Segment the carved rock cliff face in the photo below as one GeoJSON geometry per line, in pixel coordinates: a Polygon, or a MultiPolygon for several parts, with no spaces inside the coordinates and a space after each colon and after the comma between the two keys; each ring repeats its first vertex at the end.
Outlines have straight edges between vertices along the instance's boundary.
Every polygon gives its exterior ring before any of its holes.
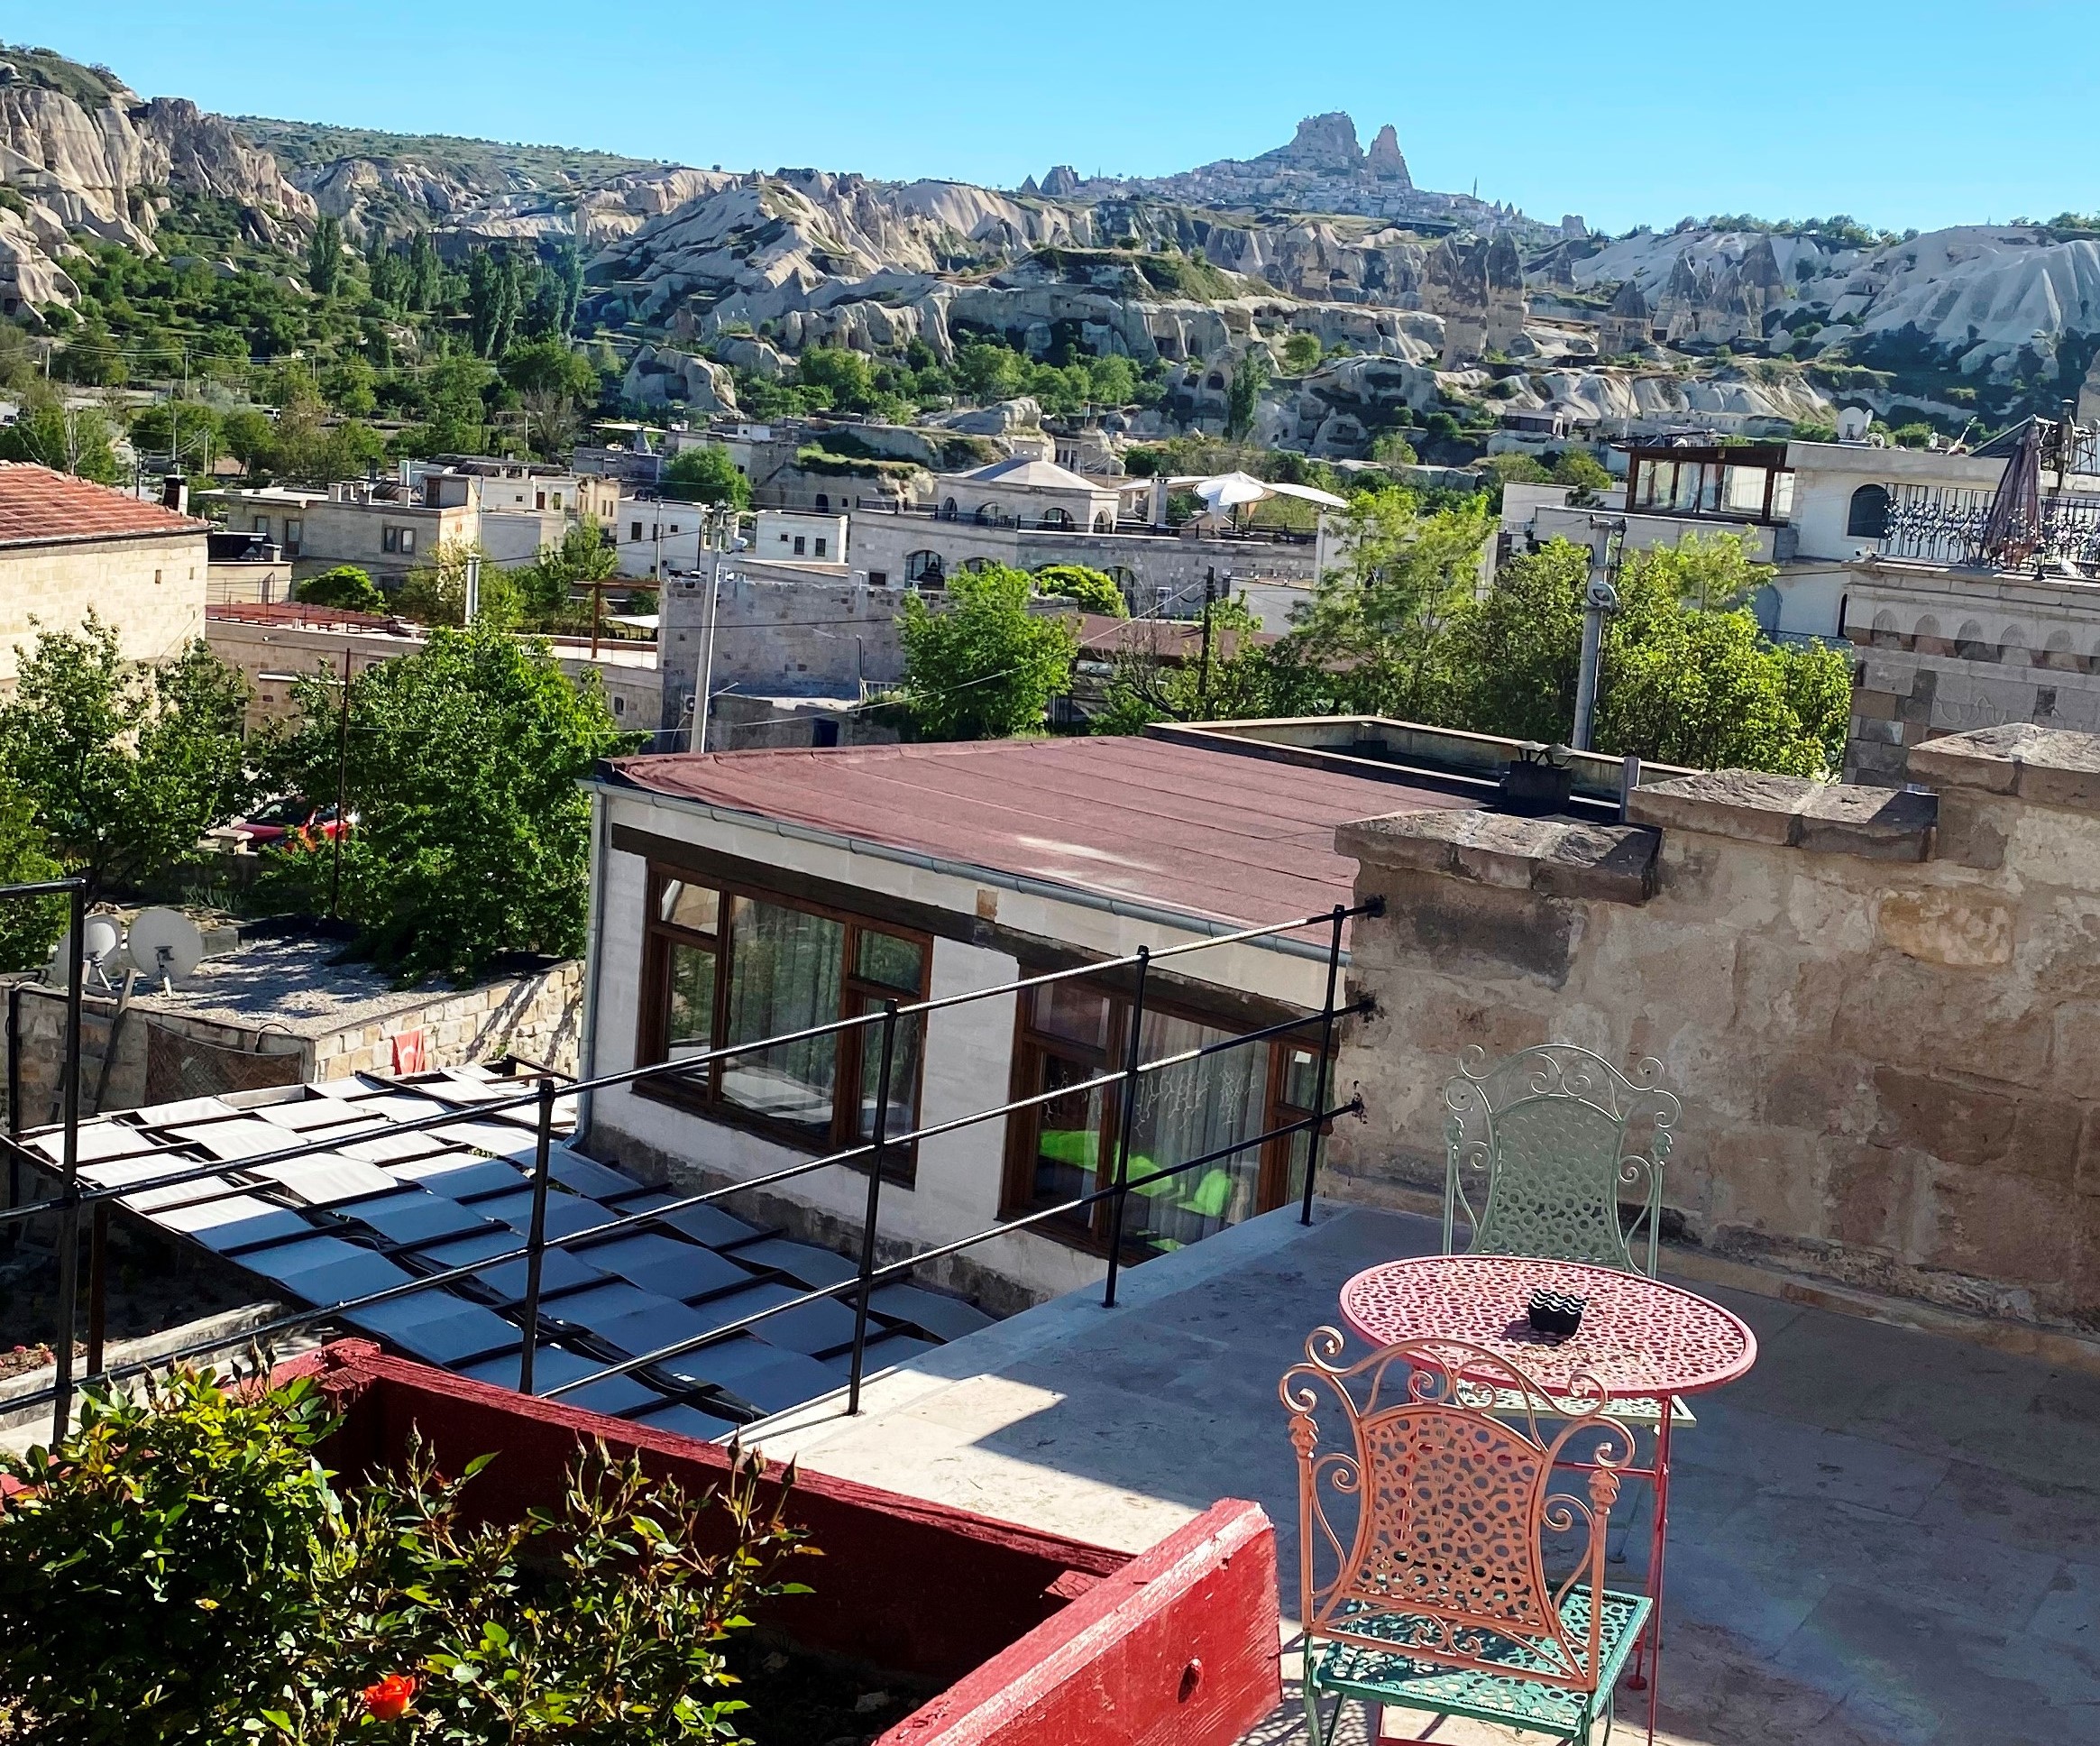
{"type": "Polygon", "coordinates": [[[83,233],[151,253],[157,198],[170,190],[210,196],[237,202],[260,236],[291,242],[316,214],[313,201],[286,180],[271,154],[247,144],[223,117],[205,114],[186,98],[159,98],[149,103],[120,87],[101,104],[87,107],[64,93],[13,78],[0,86],[0,181],[14,188],[29,207],[0,237],[0,277],[10,281],[0,297],[32,305],[73,301],[74,287],[55,260],[69,235],[83,233]]]}

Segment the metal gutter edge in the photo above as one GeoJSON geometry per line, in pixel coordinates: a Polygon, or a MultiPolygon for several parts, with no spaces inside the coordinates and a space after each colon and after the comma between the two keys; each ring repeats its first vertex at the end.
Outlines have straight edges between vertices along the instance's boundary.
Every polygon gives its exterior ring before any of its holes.
{"type": "MultiPolygon", "coordinates": [[[[1031,878],[730,808],[606,777],[593,777],[583,783],[595,794],[635,797],[720,822],[829,847],[1032,896],[1198,934],[1226,935],[1260,924],[1215,919],[1069,885],[1031,878]]],[[[1276,935],[1243,943],[1325,963],[1330,954],[1327,945],[1276,935]]],[[[1341,961],[1351,961],[1346,949],[1341,961]]]]}

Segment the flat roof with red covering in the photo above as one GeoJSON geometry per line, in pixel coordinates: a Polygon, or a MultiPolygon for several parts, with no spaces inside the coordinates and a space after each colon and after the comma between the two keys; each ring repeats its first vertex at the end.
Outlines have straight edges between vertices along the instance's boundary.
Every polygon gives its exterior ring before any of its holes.
{"type": "Polygon", "coordinates": [[[1427,787],[1143,738],[1086,738],[633,757],[611,763],[618,784],[961,864],[1250,926],[1318,913],[1352,899],[1356,864],[1334,850],[1334,832],[1343,822],[1410,810],[1474,807],[1476,802],[1427,787]]]}
{"type": "Polygon", "coordinates": [[[0,548],[70,541],[206,533],[210,524],[105,486],[31,463],[0,462],[0,548]]]}

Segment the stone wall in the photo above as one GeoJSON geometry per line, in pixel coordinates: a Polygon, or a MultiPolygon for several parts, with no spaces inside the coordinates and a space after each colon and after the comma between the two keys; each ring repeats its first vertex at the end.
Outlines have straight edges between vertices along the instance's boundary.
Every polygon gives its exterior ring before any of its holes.
{"type": "MultiPolygon", "coordinates": [[[[583,965],[570,960],[532,975],[498,979],[470,989],[403,995],[397,1008],[353,1025],[300,1034],[278,1022],[243,1022],[182,1013],[152,996],[133,1000],[117,1028],[115,1049],[105,1077],[103,1064],[117,1002],[107,996],[87,996],[82,1003],[83,1112],[114,1113],[178,1095],[237,1089],[249,1083],[289,1083],[341,1079],[360,1071],[394,1072],[394,1038],[421,1029],[427,1069],[516,1056],[572,1074],[576,1069],[583,965]],[[149,1083],[154,1030],[179,1042],[175,1051],[161,1043],[163,1061],[188,1043],[206,1080],[178,1090],[149,1083]],[[232,1058],[284,1057],[281,1067],[232,1058]]],[[[20,1004],[23,1126],[56,1121],[63,1058],[64,1007],[61,989],[24,988],[20,1004]]]]}
{"type": "Polygon", "coordinates": [[[1379,1003],[1344,1042],[1337,1082],[1362,1083],[1370,1120],[1336,1125],[1329,1191],[1386,1201],[1442,1191],[1444,1086],[1463,1047],[1479,1043],[1491,1059],[1548,1039],[1581,1043],[1623,1065],[1653,1055],[1685,1106],[1664,1181],[1665,1235],[1727,1256],[2021,1321],[2100,1328],[2100,738],[2021,725],[1948,737],[1909,752],[1908,777],[1938,794],[1830,785],[1740,772],[1701,774],[1637,790],[1628,825],[1593,826],[1478,813],[1403,814],[1344,827],[1338,842],[1360,861],[1358,896],[1384,896],[1385,914],[1356,923],[1351,982],[1379,1003]]]}
{"type": "Polygon", "coordinates": [[[17,645],[32,645],[38,629],[76,630],[92,608],[118,635],[122,653],[131,659],[156,661],[172,657],[188,641],[203,633],[207,567],[206,538],[201,528],[196,532],[135,538],[69,540],[15,547],[0,556],[0,694],[13,690],[17,666],[17,645]]]}

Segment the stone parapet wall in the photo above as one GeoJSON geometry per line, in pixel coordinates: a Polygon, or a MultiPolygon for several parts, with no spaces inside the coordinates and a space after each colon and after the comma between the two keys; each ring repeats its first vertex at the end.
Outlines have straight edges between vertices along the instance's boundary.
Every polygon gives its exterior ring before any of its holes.
{"type": "Polygon", "coordinates": [[[1944,738],[1909,752],[1908,777],[1937,795],[1730,772],[1702,774],[1637,790],[1626,825],[1593,826],[1466,813],[1406,814],[1344,827],[1337,844],[1359,861],[1358,897],[1383,896],[1385,914],[1355,924],[1351,981],[1378,1004],[1344,1041],[1336,1080],[1362,1085],[1370,1119],[1336,1125],[1327,1191],[1389,1202],[1442,1191],[1444,1086],[1467,1044],[1497,1057],[1546,1040],[1580,1043],[1623,1065],[1652,1054],[1685,1107],[1664,1180],[1665,1234],[1727,1256],[2003,1318],[2085,1328],[2100,1327],[2100,739],[2021,725],[1944,738]]]}
{"type": "MultiPolygon", "coordinates": [[[[356,1024],[298,1034],[280,1024],[226,1022],[171,1011],[151,997],[133,1001],[116,1027],[115,1053],[108,1051],[117,1002],[105,995],[83,997],[83,1113],[112,1113],[168,1099],[261,1084],[337,1080],[362,1071],[393,1074],[397,1037],[421,1030],[426,1068],[433,1069],[513,1056],[573,1074],[577,1065],[583,965],[567,960],[542,971],[454,992],[404,993],[399,1008],[356,1024]],[[182,1075],[185,1052],[195,1061],[196,1082],[153,1083],[153,1031],[162,1034],[160,1073],[182,1075]]],[[[25,988],[20,1001],[20,1068],[23,1127],[58,1120],[64,1050],[64,991],[25,988]]]]}

